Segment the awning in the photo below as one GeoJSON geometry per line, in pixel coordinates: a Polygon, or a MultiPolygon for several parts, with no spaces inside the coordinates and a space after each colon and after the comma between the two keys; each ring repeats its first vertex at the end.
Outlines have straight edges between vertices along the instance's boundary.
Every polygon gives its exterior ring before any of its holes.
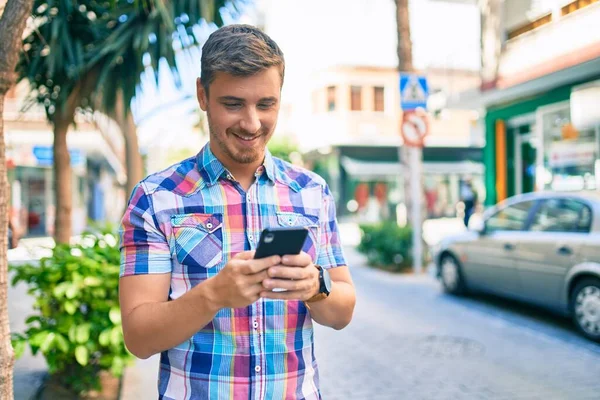
{"type": "MultiPolygon", "coordinates": [[[[403,166],[398,162],[391,162],[365,161],[341,155],[340,160],[342,166],[349,175],[366,180],[374,180],[378,179],[385,180],[395,180],[397,176],[403,174],[404,170],[403,166]]],[[[458,162],[423,162],[423,174],[428,175],[482,175],[484,172],[484,164],[468,161],[462,161],[458,162]]]]}

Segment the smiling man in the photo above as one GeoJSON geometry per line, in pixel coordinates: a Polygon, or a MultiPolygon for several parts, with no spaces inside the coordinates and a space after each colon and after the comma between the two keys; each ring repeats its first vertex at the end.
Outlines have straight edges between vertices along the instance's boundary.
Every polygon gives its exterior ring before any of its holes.
{"type": "Polygon", "coordinates": [[[333,198],[325,181],[317,175],[273,157],[266,148],[277,123],[285,67],[283,55],[276,43],[260,30],[246,25],[231,25],[215,31],[203,47],[201,76],[196,83],[199,106],[207,113],[211,141],[195,156],[142,180],[134,190],[122,222],[120,298],[125,342],[131,352],[142,359],[161,352],[158,390],[160,399],[320,399],[318,368],[314,355],[313,322],[341,330],[351,321],[355,303],[355,291],[341,247],[333,198]],[[310,231],[300,255],[254,259],[254,251],[263,228],[301,226],[310,231]]]}

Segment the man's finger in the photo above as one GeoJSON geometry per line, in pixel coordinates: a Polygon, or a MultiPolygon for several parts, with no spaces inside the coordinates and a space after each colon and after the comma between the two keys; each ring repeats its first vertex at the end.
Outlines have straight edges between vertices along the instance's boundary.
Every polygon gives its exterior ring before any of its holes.
{"type": "Polygon", "coordinates": [[[268,269],[268,276],[272,278],[291,279],[299,280],[307,278],[311,276],[309,272],[306,268],[302,268],[294,267],[283,265],[277,265],[268,269]]]}
{"type": "Polygon", "coordinates": [[[249,260],[253,259],[255,254],[255,250],[250,250],[252,251],[247,251],[241,252],[237,254],[233,257],[234,259],[245,260],[249,260]]]}
{"type": "Polygon", "coordinates": [[[287,255],[283,256],[282,260],[282,264],[289,266],[304,267],[311,264],[312,260],[311,256],[304,252],[299,253],[301,254],[295,255],[287,255]]]}
{"type": "Polygon", "coordinates": [[[253,259],[247,261],[247,267],[245,270],[245,274],[255,274],[262,271],[267,269],[273,266],[281,263],[281,256],[272,256],[260,259],[253,259]]]}

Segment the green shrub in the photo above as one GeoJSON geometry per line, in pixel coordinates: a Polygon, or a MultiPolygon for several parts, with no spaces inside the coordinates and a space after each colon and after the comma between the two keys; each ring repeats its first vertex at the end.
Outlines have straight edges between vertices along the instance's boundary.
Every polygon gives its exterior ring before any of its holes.
{"type": "Polygon", "coordinates": [[[118,296],[118,287],[120,255],[116,236],[108,228],[97,232],[84,234],[79,244],[55,246],[51,257],[43,258],[38,265],[28,264],[9,268],[14,271],[12,286],[24,281],[29,287],[28,293],[35,297],[34,308],[36,312],[26,320],[27,328],[24,333],[13,335],[13,346],[18,357],[22,354],[28,343],[34,355],[40,350],[45,358],[51,375],[64,387],[77,394],[100,389],[99,372],[106,370],[120,377],[125,367],[133,358],[124,345],[118,296]]]}
{"type": "Polygon", "coordinates": [[[410,227],[400,227],[394,222],[386,221],[378,224],[360,225],[362,235],[358,250],[366,255],[368,260],[369,265],[383,269],[398,272],[403,270],[412,266],[411,250],[412,248],[412,231],[410,227]]]}

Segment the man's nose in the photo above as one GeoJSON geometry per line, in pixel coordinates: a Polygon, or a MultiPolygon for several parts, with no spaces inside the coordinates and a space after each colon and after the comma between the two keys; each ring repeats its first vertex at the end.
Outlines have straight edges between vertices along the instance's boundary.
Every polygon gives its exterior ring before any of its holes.
{"type": "Polygon", "coordinates": [[[258,114],[256,110],[249,108],[248,111],[240,123],[240,127],[247,132],[254,134],[260,129],[261,125],[260,119],[258,114]]]}

